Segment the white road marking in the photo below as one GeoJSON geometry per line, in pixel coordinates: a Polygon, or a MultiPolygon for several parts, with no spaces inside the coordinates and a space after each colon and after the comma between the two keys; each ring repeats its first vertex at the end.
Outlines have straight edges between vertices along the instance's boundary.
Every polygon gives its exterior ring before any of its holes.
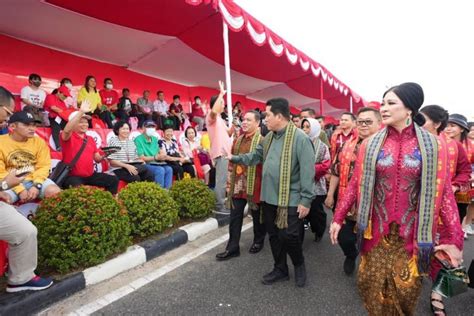
{"type": "MultiPolygon", "coordinates": [[[[173,261],[145,276],[137,279],[129,284],[109,293],[102,297],[80,308],[69,314],[69,315],[76,316],[89,315],[120,299],[146,285],[154,281],[164,275],[189,262],[224,242],[228,239],[228,234],[227,234],[210,242],[182,257],[173,261]]],[[[245,231],[253,226],[251,222],[242,227],[242,231],[245,231]]]]}

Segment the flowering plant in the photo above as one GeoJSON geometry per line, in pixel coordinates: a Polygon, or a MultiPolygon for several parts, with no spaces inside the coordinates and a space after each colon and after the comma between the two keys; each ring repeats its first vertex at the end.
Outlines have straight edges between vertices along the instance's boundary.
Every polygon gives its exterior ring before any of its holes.
{"type": "Polygon", "coordinates": [[[57,195],[43,200],[38,209],[34,222],[38,230],[38,239],[39,261],[40,267],[48,267],[64,273],[79,267],[85,267],[99,264],[105,261],[109,256],[123,251],[131,243],[129,218],[127,212],[115,199],[109,192],[93,187],[83,186],[62,191],[57,195]]]}

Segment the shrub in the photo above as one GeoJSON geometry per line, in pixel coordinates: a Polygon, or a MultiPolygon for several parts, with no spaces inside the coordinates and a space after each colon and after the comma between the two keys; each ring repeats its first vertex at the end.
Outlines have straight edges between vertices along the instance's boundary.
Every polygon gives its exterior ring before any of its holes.
{"type": "Polygon", "coordinates": [[[178,221],[178,205],[171,197],[168,191],[162,188],[158,184],[151,182],[135,182],[130,184],[119,193],[119,199],[127,209],[130,218],[132,234],[143,237],[149,236],[161,232],[178,221]]]}
{"type": "Polygon", "coordinates": [[[170,191],[173,198],[178,204],[180,209],[180,215],[184,217],[193,218],[202,218],[209,215],[215,207],[216,200],[214,192],[207,187],[203,182],[195,178],[190,178],[177,181],[174,183],[170,191]]]}
{"type": "Polygon", "coordinates": [[[39,261],[40,267],[48,267],[64,273],[79,267],[86,267],[102,263],[111,255],[123,251],[131,243],[129,218],[126,211],[114,198],[111,193],[95,187],[82,186],[65,190],[54,197],[44,199],[38,209],[34,222],[38,230],[38,239],[39,261]]]}

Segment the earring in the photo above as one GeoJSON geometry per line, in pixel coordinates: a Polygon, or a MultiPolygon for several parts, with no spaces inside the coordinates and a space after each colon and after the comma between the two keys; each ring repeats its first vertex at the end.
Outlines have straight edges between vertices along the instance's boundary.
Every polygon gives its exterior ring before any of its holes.
{"type": "Polygon", "coordinates": [[[409,126],[411,123],[411,116],[408,116],[406,122],[406,126],[409,126]]]}

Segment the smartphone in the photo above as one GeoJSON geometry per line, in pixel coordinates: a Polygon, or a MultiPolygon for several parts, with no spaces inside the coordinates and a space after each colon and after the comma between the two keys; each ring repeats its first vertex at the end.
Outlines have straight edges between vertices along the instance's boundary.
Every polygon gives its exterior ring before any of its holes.
{"type": "Polygon", "coordinates": [[[31,173],[31,171],[29,170],[21,170],[16,173],[16,177],[23,177],[31,173]]]}

